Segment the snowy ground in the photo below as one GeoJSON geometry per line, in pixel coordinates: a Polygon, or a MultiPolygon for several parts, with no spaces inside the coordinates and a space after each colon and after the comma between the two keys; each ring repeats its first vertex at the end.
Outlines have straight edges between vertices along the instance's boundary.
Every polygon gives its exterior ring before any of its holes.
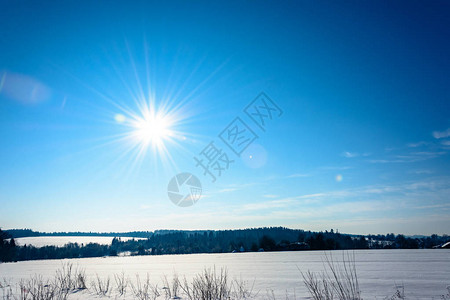
{"type": "MultiPolygon", "coordinates": [[[[97,274],[102,278],[110,277],[114,284],[114,274],[119,274],[123,271],[130,280],[135,280],[137,274],[144,279],[148,273],[152,282],[163,288],[162,278],[165,274],[170,279],[175,272],[181,277],[185,276],[189,280],[196,274],[200,273],[206,267],[227,268],[230,276],[234,278],[241,278],[248,282],[251,287],[254,283],[253,292],[259,292],[258,298],[264,299],[267,292],[273,290],[278,299],[286,299],[286,294],[290,295],[290,300],[295,293],[297,299],[305,299],[308,295],[299,270],[306,271],[323,272],[325,251],[303,251],[301,252],[291,252],[216,254],[115,257],[65,260],[47,260],[0,264],[0,278],[7,278],[13,285],[23,278],[29,278],[34,274],[41,274],[46,278],[52,277],[63,262],[69,261],[75,265],[85,269],[89,283],[97,274]]],[[[448,293],[446,287],[450,285],[450,249],[428,249],[426,250],[360,250],[355,252],[357,271],[363,298],[368,299],[383,299],[394,294],[396,285],[403,285],[407,299],[441,299],[441,296],[448,293]]],[[[98,296],[90,296],[85,291],[71,295],[70,299],[98,298],[98,296]]],[[[334,260],[342,260],[343,251],[326,251],[327,255],[332,254],[334,260]]]]}

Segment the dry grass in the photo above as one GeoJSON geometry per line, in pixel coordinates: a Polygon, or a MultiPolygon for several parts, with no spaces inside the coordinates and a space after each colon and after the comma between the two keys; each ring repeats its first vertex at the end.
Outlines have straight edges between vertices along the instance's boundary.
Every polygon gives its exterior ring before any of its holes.
{"type": "Polygon", "coordinates": [[[36,275],[31,278],[27,283],[25,287],[29,293],[31,299],[36,300],[41,300],[62,299],[67,299],[68,294],[67,290],[60,289],[55,283],[48,280],[44,280],[41,275],[36,275]]]}
{"type": "Polygon", "coordinates": [[[0,288],[2,292],[2,299],[6,300],[13,299],[13,292],[12,287],[10,282],[5,279],[4,278],[1,282],[0,280],[0,288]]]}
{"type": "Polygon", "coordinates": [[[97,273],[95,279],[91,281],[91,286],[90,290],[96,294],[100,296],[108,296],[108,295],[110,292],[110,279],[109,275],[106,279],[102,279],[97,273]]]}
{"type": "Polygon", "coordinates": [[[114,274],[114,278],[116,283],[116,287],[115,289],[118,295],[121,296],[125,296],[127,290],[128,282],[129,284],[129,279],[125,277],[125,273],[123,271],[119,274],[114,274]]]}
{"type": "MultiPolygon", "coordinates": [[[[86,297],[93,296],[97,298],[120,298],[144,300],[172,299],[195,300],[228,300],[261,299],[273,300],[277,299],[292,300],[297,299],[294,289],[294,295],[289,295],[286,290],[286,296],[277,298],[273,290],[268,290],[264,296],[253,292],[253,286],[242,280],[231,279],[225,267],[219,270],[215,268],[205,269],[190,280],[185,277],[181,278],[175,273],[171,278],[164,276],[162,280],[162,285],[160,289],[157,284],[151,284],[149,274],[143,280],[136,274],[136,280],[132,281],[123,272],[115,274],[113,282],[109,278],[102,278],[98,275],[95,276],[88,288],[86,284],[88,279],[84,270],[75,267],[71,264],[63,264],[61,268],[57,270],[53,278],[47,279],[38,275],[33,276],[26,280],[20,280],[16,285],[12,285],[10,281],[3,279],[0,283],[1,299],[6,300],[66,300],[72,294],[84,289],[86,297]]],[[[347,253],[339,263],[333,261],[332,256],[325,256],[324,263],[325,270],[321,273],[306,272],[302,273],[303,281],[313,300],[362,300],[356,271],[355,256],[347,253]]],[[[403,285],[398,285],[393,296],[384,298],[386,300],[405,299],[405,295],[403,285]]],[[[447,286],[447,295],[442,295],[441,299],[450,300],[450,286],[447,286]]]]}
{"type": "Polygon", "coordinates": [[[3,295],[1,297],[5,300],[13,299],[18,300],[63,300],[67,299],[70,293],[76,290],[82,289],[86,289],[85,283],[86,277],[84,271],[77,268],[74,268],[72,264],[63,264],[60,269],[57,270],[55,276],[51,279],[45,279],[40,275],[33,275],[30,279],[26,280],[23,279],[18,282],[14,292],[12,285],[5,280],[4,279],[0,285],[3,295]]]}
{"type": "Polygon", "coordinates": [[[146,280],[141,281],[139,275],[136,275],[136,281],[134,285],[132,282],[130,283],[133,295],[135,299],[144,300],[154,300],[161,296],[157,285],[153,285],[150,283],[149,274],[147,274],[146,280]]]}
{"type": "Polygon", "coordinates": [[[55,277],[56,285],[62,290],[70,291],[87,289],[85,272],[83,269],[79,269],[76,265],[74,268],[73,264],[68,263],[64,263],[61,268],[56,271],[55,277]]]}
{"type": "Polygon", "coordinates": [[[325,255],[325,271],[319,275],[310,271],[304,273],[302,272],[303,281],[311,296],[315,300],[331,300],[335,299],[344,300],[361,300],[361,292],[359,286],[356,270],[356,266],[354,253],[352,254],[347,253],[347,255],[344,254],[341,264],[334,262],[332,256],[325,255]]]}

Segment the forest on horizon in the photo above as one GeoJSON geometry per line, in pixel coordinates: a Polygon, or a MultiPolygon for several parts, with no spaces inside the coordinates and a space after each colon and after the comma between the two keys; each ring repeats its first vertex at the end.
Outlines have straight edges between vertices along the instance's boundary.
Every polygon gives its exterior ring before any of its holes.
{"type": "MultiPolygon", "coordinates": [[[[0,261],[4,262],[43,259],[52,259],[115,256],[122,254],[131,255],[153,255],[176,254],[245,252],[270,251],[331,250],[366,249],[405,249],[436,248],[450,241],[447,235],[440,236],[435,234],[427,237],[408,237],[400,234],[372,235],[353,235],[340,233],[332,229],[324,232],[316,232],[280,227],[267,227],[235,230],[224,230],[186,231],[180,230],[140,231],[125,233],[89,233],[88,236],[109,236],[114,237],[110,245],[69,243],[61,247],[53,246],[36,247],[31,245],[17,245],[15,238],[35,236],[62,236],[61,233],[42,233],[33,231],[29,229],[20,229],[0,231],[0,261]],[[141,238],[122,241],[121,236],[141,238]]],[[[78,233],[66,233],[66,236],[87,236],[79,231],[78,233]]]]}

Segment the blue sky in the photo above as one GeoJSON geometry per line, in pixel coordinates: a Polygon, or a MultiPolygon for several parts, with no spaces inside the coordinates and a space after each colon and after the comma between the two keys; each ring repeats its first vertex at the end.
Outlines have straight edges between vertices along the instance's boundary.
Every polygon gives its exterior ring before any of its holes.
{"type": "Polygon", "coordinates": [[[223,2],[196,1],[144,2],[65,2],[2,1],[0,7],[0,218],[2,228],[30,228],[43,231],[115,231],[168,229],[214,229],[268,226],[283,226],[315,230],[335,229],[350,233],[448,234],[450,201],[450,26],[448,2],[392,1],[301,1],[277,3],[265,1],[223,2]],[[168,181],[179,172],[190,172],[202,181],[203,197],[192,207],[178,207],[169,200],[167,190],[168,181]],[[136,136],[135,120],[141,118],[145,102],[168,121],[170,134],[146,146],[136,136]],[[239,158],[217,137],[237,116],[259,136],[239,158]],[[193,160],[212,141],[234,161],[214,183],[193,160]],[[281,116],[273,116],[264,132],[245,114],[244,108],[263,91],[284,111],[281,116]]]}

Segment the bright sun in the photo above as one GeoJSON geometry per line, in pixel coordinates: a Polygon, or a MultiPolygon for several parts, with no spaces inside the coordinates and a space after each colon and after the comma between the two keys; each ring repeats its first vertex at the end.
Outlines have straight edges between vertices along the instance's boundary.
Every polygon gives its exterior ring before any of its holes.
{"type": "Polygon", "coordinates": [[[141,143],[145,145],[152,144],[156,146],[161,145],[165,139],[169,138],[172,134],[170,129],[171,123],[167,116],[153,115],[148,114],[142,118],[139,118],[133,122],[133,134],[136,139],[141,143]]]}
{"type": "MultiPolygon", "coordinates": [[[[126,141],[130,151],[135,157],[135,164],[141,162],[144,157],[149,154],[165,163],[167,162],[171,163],[171,158],[168,147],[176,145],[178,140],[183,137],[183,133],[177,130],[181,117],[174,108],[170,110],[163,106],[158,108],[154,107],[153,102],[148,102],[142,101],[136,112],[122,107],[123,114],[119,113],[114,116],[115,121],[128,129],[121,134],[121,140],[126,141]]],[[[124,152],[125,155],[129,152],[124,152]]]]}

